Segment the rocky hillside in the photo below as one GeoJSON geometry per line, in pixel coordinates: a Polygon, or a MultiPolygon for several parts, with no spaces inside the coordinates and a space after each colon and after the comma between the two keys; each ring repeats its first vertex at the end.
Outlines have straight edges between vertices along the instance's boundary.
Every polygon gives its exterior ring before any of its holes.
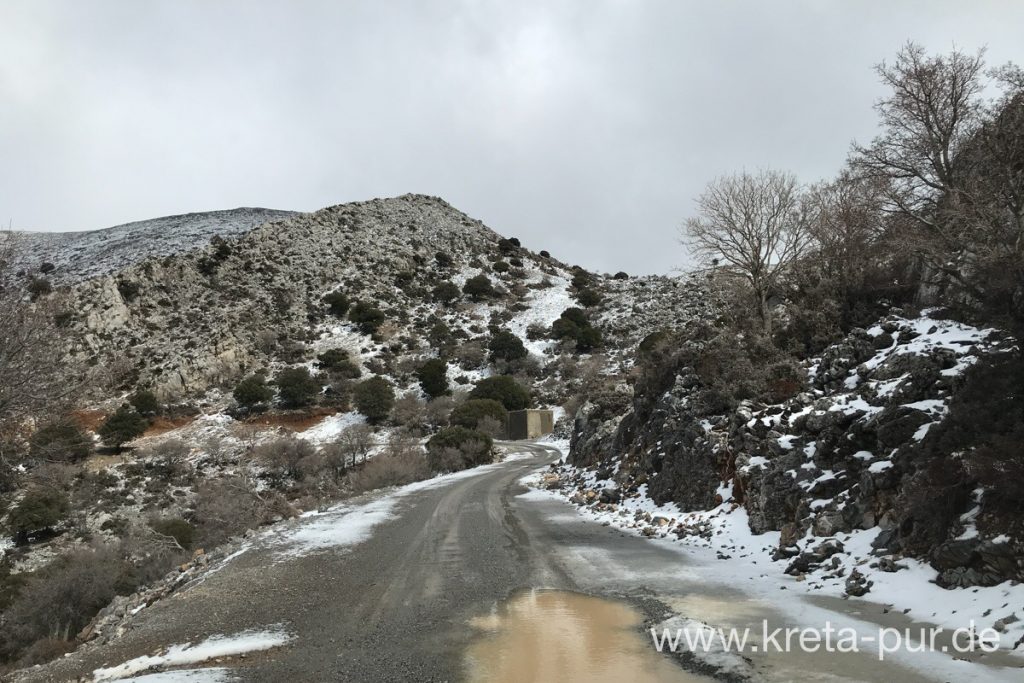
{"type": "MultiPolygon", "coordinates": [[[[999,595],[975,594],[969,601],[980,617],[1008,611],[1006,587],[1024,580],[1024,547],[1019,518],[1020,478],[1006,449],[1019,427],[1021,404],[1012,386],[1020,375],[1017,341],[997,330],[972,327],[927,311],[913,318],[896,311],[868,329],[857,329],[804,364],[803,378],[781,377],[776,390],[787,397],[777,402],[743,400],[731,407],[714,385],[711,359],[722,352],[698,337],[653,337],[641,344],[635,391],[628,403],[595,397],[576,414],[570,462],[580,468],[562,471],[548,486],[563,486],[574,501],[615,522],[618,511],[631,511],[626,520],[657,535],[693,537],[718,549],[721,558],[746,557],[767,537],[778,571],[854,597],[869,593],[877,581],[892,596],[890,573],[907,568],[908,557],[924,563],[914,573],[948,589],[1000,585],[999,595]]],[[[1012,618],[1001,625],[1010,647],[1022,634],[1012,618]]],[[[967,615],[964,599],[948,602],[967,615]]]]}
{"type": "Polygon", "coordinates": [[[30,272],[38,270],[56,284],[77,283],[90,278],[116,272],[149,258],[161,258],[205,246],[214,237],[228,238],[243,234],[264,223],[296,216],[295,212],[256,208],[239,208],[230,210],[186,214],[136,222],[99,230],[70,232],[15,232],[19,251],[18,268],[30,272]]]}
{"type": "MultiPolygon", "coordinates": [[[[442,323],[455,338],[486,343],[488,327],[509,327],[541,358],[555,354],[547,329],[567,307],[580,306],[575,291],[586,286],[598,294],[587,304],[607,332],[606,349],[628,365],[635,343],[662,321],[701,314],[708,304],[697,283],[658,277],[616,279],[585,274],[573,284],[577,272],[549,255],[522,248],[435,197],[409,196],[337,206],[306,214],[245,210],[160,219],[85,235],[52,237],[63,245],[52,252],[48,266],[33,276],[51,278],[67,298],[67,320],[77,341],[71,352],[93,371],[99,385],[118,388],[148,387],[167,397],[196,396],[213,387],[227,385],[255,369],[310,360],[314,351],[338,345],[358,355],[380,355],[397,366],[404,357],[432,355],[428,332],[442,323]],[[379,308],[384,316],[371,334],[331,317],[323,296],[338,291],[351,301],[379,308]],[[496,291],[468,298],[462,291],[467,279],[483,275],[496,291]]],[[[42,236],[34,236],[24,261],[44,261],[42,236]]],[[[484,367],[483,358],[462,363],[468,371],[484,367]]]]}

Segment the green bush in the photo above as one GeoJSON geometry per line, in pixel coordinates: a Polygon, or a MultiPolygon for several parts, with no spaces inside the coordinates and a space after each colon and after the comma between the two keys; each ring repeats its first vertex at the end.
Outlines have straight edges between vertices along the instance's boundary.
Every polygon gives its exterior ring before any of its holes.
{"type": "Polygon", "coordinates": [[[42,427],[34,433],[30,440],[30,454],[33,458],[62,461],[76,461],[86,458],[92,453],[93,447],[92,439],[71,420],[62,420],[42,427]]]}
{"type": "Polygon", "coordinates": [[[495,272],[500,273],[507,273],[510,269],[510,265],[508,262],[501,260],[492,263],[492,268],[495,272]]]}
{"type": "Polygon", "coordinates": [[[449,303],[458,299],[461,294],[459,288],[451,282],[446,281],[435,286],[432,292],[432,296],[435,301],[443,303],[449,303]]]}
{"type": "Polygon", "coordinates": [[[440,359],[430,359],[423,364],[417,371],[417,376],[421,387],[427,395],[433,398],[450,394],[449,384],[447,377],[447,363],[440,359]]]}
{"type": "Polygon", "coordinates": [[[125,443],[143,434],[149,422],[128,404],[123,404],[117,411],[107,418],[98,430],[98,434],[106,444],[115,448],[119,448],[125,443]]]}
{"type": "Polygon", "coordinates": [[[586,313],[581,308],[568,308],[561,315],[551,326],[551,337],[555,339],[572,339],[578,351],[585,352],[590,351],[600,346],[602,341],[600,331],[591,325],[586,313]]]}
{"type": "Polygon", "coordinates": [[[581,290],[577,293],[576,297],[580,304],[587,308],[599,305],[601,303],[602,299],[600,295],[595,289],[586,288],[581,290]]]}
{"type": "Polygon", "coordinates": [[[390,383],[382,377],[374,376],[356,385],[353,391],[353,401],[358,411],[366,417],[368,422],[376,424],[381,422],[389,416],[395,401],[394,391],[390,383]]]}
{"type": "Polygon", "coordinates": [[[459,426],[471,429],[477,429],[481,420],[487,417],[492,418],[502,425],[507,424],[508,412],[502,403],[493,399],[470,399],[458,405],[452,411],[449,419],[451,426],[459,426]]]}
{"type": "Polygon", "coordinates": [[[192,548],[196,535],[196,528],[185,520],[180,518],[163,518],[150,521],[150,526],[156,533],[173,538],[183,549],[188,550],[192,548]]]}
{"type": "Polygon", "coordinates": [[[324,296],[322,301],[327,305],[329,313],[341,319],[348,311],[350,306],[350,302],[347,296],[342,291],[334,291],[324,296]]]}
{"type": "Polygon", "coordinates": [[[469,399],[492,399],[502,404],[508,411],[527,409],[530,405],[531,397],[528,389],[518,384],[512,376],[501,375],[483,379],[479,381],[469,395],[469,399]]]}
{"type": "Polygon", "coordinates": [[[278,390],[278,399],[281,405],[286,408],[298,408],[310,405],[321,391],[321,384],[312,376],[307,368],[303,367],[287,368],[279,371],[274,380],[278,390]]]}
{"type": "Polygon", "coordinates": [[[27,543],[31,534],[52,529],[67,516],[70,506],[67,496],[62,492],[50,487],[36,487],[28,490],[21,499],[9,513],[7,523],[16,543],[20,545],[27,543]]]}
{"type": "Polygon", "coordinates": [[[250,409],[258,405],[267,403],[272,400],[274,393],[273,389],[266,384],[265,377],[261,374],[255,374],[240,381],[233,391],[233,396],[236,402],[241,406],[245,408],[250,409]]]}
{"type": "Polygon", "coordinates": [[[355,379],[361,377],[361,370],[354,362],[350,360],[349,353],[343,349],[330,349],[318,355],[317,360],[317,366],[321,369],[329,373],[332,377],[338,377],[351,379],[355,379]]]}
{"type": "Polygon", "coordinates": [[[575,267],[571,281],[572,287],[579,291],[588,287],[591,283],[593,279],[591,274],[579,267],[575,267]]]}
{"type": "Polygon", "coordinates": [[[360,331],[366,334],[372,334],[377,331],[386,319],[385,315],[381,310],[370,304],[365,302],[357,302],[351,309],[349,313],[349,319],[359,327],[360,331]]]}
{"type": "Polygon", "coordinates": [[[153,392],[148,390],[138,390],[129,397],[129,402],[139,414],[147,417],[157,415],[160,411],[160,404],[157,398],[153,392]]]}
{"type": "Polygon", "coordinates": [[[492,361],[500,360],[511,361],[525,358],[528,354],[520,338],[511,332],[506,330],[500,330],[492,335],[488,347],[492,361]]]}
{"type": "Polygon", "coordinates": [[[490,280],[485,274],[481,273],[467,280],[463,287],[462,291],[474,301],[480,301],[497,296],[497,292],[490,280]]]}

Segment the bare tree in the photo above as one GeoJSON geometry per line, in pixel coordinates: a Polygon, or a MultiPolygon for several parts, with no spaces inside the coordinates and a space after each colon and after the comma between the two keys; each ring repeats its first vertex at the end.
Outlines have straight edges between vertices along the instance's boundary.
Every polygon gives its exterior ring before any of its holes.
{"type": "Polygon", "coordinates": [[[897,55],[893,63],[881,63],[875,68],[879,76],[892,92],[875,104],[884,130],[868,147],[854,143],[852,163],[859,173],[885,181],[888,210],[906,217],[916,229],[909,236],[918,235],[911,245],[930,254],[929,266],[963,283],[963,264],[950,261],[945,257],[963,245],[957,233],[960,222],[949,219],[968,201],[967,180],[972,171],[967,164],[958,163],[961,152],[975,136],[982,120],[983,52],[970,55],[956,50],[945,56],[928,56],[921,45],[908,43],[897,55]]]}
{"type": "Polygon", "coordinates": [[[365,424],[354,424],[343,430],[338,436],[335,442],[351,460],[351,465],[355,465],[359,456],[365,462],[370,452],[376,445],[372,428],[365,424]]]}
{"type": "Polygon", "coordinates": [[[683,227],[683,242],[712,264],[737,274],[749,284],[765,332],[771,334],[771,314],[768,304],[769,294],[777,287],[780,275],[806,253],[811,243],[810,233],[799,211],[799,192],[796,180],[792,174],[771,170],[763,170],[756,173],[743,173],[721,177],[711,182],[697,201],[701,216],[688,219],[683,227]]]}

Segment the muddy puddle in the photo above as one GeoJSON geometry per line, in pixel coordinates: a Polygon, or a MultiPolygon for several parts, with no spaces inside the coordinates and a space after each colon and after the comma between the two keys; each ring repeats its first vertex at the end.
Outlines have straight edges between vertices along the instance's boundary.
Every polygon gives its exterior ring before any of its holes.
{"type": "Polygon", "coordinates": [[[470,648],[466,656],[468,680],[496,683],[532,681],[588,682],[690,682],[711,680],[683,671],[667,657],[656,652],[640,627],[643,622],[642,614],[628,604],[570,592],[551,590],[535,590],[518,594],[501,604],[489,615],[474,619],[471,624],[482,631],[482,635],[470,648]]]}

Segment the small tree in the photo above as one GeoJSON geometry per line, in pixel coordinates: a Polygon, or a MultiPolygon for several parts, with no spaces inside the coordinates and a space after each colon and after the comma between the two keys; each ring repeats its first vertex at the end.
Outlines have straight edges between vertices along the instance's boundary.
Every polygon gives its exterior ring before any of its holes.
{"type": "Polygon", "coordinates": [[[531,401],[529,391],[517,383],[513,377],[505,375],[501,375],[482,379],[469,394],[470,399],[492,399],[502,404],[507,411],[527,409],[531,401]]]}
{"type": "Polygon", "coordinates": [[[385,315],[381,310],[370,304],[365,302],[357,302],[351,309],[349,313],[349,319],[359,327],[360,331],[366,334],[372,334],[376,332],[386,319],[385,315]]]}
{"type": "Polygon", "coordinates": [[[353,392],[353,400],[358,411],[366,417],[369,422],[374,424],[382,422],[389,416],[394,404],[395,398],[394,391],[390,383],[382,377],[374,376],[356,385],[353,392]]]}
{"type": "Polygon", "coordinates": [[[148,417],[156,416],[160,411],[160,404],[155,394],[151,391],[143,389],[137,391],[129,397],[129,402],[136,410],[139,414],[148,417]]]}
{"type": "Polygon", "coordinates": [[[429,397],[434,398],[446,395],[450,393],[449,384],[447,377],[447,363],[440,359],[434,358],[426,361],[417,371],[417,375],[420,385],[423,390],[429,397]]]}
{"type": "Polygon", "coordinates": [[[127,442],[143,434],[149,422],[128,404],[123,404],[117,411],[107,418],[97,431],[100,436],[107,445],[119,449],[127,442]]]}
{"type": "Polygon", "coordinates": [[[500,330],[493,334],[488,345],[491,360],[495,361],[499,360],[512,361],[524,358],[528,355],[527,351],[519,337],[507,330],[500,330]]]}
{"type": "Polygon", "coordinates": [[[460,290],[455,284],[446,281],[437,285],[432,291],[432,297],[435,301],[446,304],[457,300],[460,296],[460,290]]]}
{"type": "Polygon", "coordinates": [[[349,310],[350,302],[347,296],[342,291],[334,291],[324,296],[323,301],[327,306],[330,313],[339,318],[343,317],[349,310]]]}
{"type": "Polygon", "coordinates": [[[55,489],[47,487],[36,487],[28,490],[8,515],[8,525],[16,543],[21,546],[27,543],[31,533],[50,530],[66,517],[70,508],[66,495],[55,489]]]}
{"type": "Polygon", "coordinates": [[[240,381],[233,391],[233,396],[236,402],[244,408],[251,409],[259,405],[267,403],[272,400],[274,394],[273,389],[266,384],[265,377],[261,374],[255,374],[240,381]]]}
{"type": "Polygon", "coordinates": [[[61,461],[77,461],[87,457],[92,453],[93,445],[91,438],[71,420],[63,420],[43,426],[34,433],[30,441],[30,455],[34,458],[61,461]]]}
{"type": "Polygon", "coordinates": [[[310,405],[321,390],[321,385],[310,373],[308,369],[304,367],[282,369],[275,377],[274,381],[278,388],[278,398],[281,405],[286,408],[297,408],[310,405]]]}
{"type": "Polygon", "coordinates": [[[502,403],[493,399],[470,399],[454,407],[449,418],[452,426],[460,426],[472,429],[477,429],[484,418],[490,417],[503,425],[507,424],[508,412],[502,403]]]}
{"type": "Polygon", "coordinates": [[[490,280],[485,274],[481,273],[465,281],[462,291],[474,301],[480,301],[497,296],[497,292],[490,280]]]}
{"type": "Polygon", "coordinates": [[[769,295],[777,288],[780,276],[807,252],[811,244],[809,231],[798,210],[799,194],[795,177],[788,173],[768,170],[755,173],[744,172],[734,175],[721,177],[710,183],[697,201],[701,216],[686,220],[683,241],[697,253],[711,263],[734,273],[745,280],[750,287],[763,330],[770,335],[772,327],[771,314],[768,303],[769,295]]]}
{"type": "Polygon", "coordinates": [[[348,459],[350,465],[355,465],[360,457],[364,462],[376,444],[372,427],[365,424],[354,424],[340,432],[335,443],[340,450],[344,457],[348,459]]]}
{"type": "Polygon", "coordinates": [[[349,354],[346,350],[336,348],[327,350],[317,356],[317,365],[321,370],[325,370],[333,377],[340,378],[355,379],[361,376],[361,369],[350,359],[349,354]]]}

